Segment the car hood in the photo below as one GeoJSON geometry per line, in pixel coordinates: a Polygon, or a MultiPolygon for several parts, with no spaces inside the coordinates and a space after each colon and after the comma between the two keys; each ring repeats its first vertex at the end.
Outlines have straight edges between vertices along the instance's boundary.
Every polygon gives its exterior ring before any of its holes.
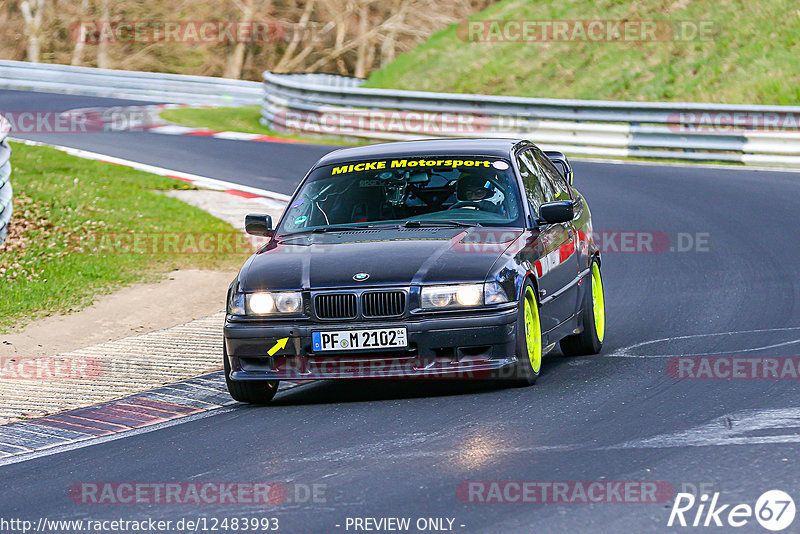
{"type": "Polygon", "coordinates": [[[376,229],[275,238],[250,259],[239,276],[240,290],[249,291],[284,289],[296,289],[449,283],[483,281],[501,254],[521,233],[520,229],[450,228],[432,228],[402,229],[376,229]],[[364,281],[355,281],[354,275],[364,272],[370,276],[364,281]]]}

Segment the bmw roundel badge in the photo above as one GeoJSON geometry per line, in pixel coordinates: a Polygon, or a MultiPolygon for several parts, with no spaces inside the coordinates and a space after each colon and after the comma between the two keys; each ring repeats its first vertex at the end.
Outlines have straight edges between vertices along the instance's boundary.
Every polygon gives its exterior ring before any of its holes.
{"type": "Polygon", "coordinates": [[[357,273],[352,277],[356,281],[364,281],[368,279],[370,275],[368,273],[360,272],[361,273],[357,273]]]}

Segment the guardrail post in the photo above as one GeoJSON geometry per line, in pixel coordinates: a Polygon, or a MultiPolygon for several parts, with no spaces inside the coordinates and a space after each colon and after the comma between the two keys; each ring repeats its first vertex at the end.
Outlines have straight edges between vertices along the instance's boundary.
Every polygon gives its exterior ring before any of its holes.
{"type": "Polygon", "coordinates": [[[10,159],[11,153],[11,149],[6,140],[10,127],[9,123],[0,115],[0,244],[4,241],[7,235],[8,227],[13,211],[13,190],[10,182],[11,168],[10,159]]]}

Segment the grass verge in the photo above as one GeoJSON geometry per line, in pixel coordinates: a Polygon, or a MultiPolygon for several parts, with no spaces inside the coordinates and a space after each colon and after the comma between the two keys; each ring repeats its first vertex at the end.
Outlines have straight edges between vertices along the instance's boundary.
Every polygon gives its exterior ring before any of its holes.
{"type": "Polygon", "coordinates": [[[160,116],[166,120],[189,127],[204,128],[216,131],[232,131],[272,136],[279,138],[315,144],[338,145],[349,145],[358,144],[358,142],[351,142],[337,137],[304,135],[287,132],[280,132],[263,126],[259,121],[262,109],[258,106],[242,106],[240,107],[193,108],[181,108],[162,111],[160,116]]]}
{"type": "Polygon", "coordinates": [[[236,269],[247,257],[243,246],[197,246],[201,236],[224,245],[241,236],[231,226],[199,209],[162,194],[164,190],[193,188],[178,181],[119,166],[74,157],[50,148],[12,143],[12,183],[14,187],[14,211],[7,241],[0,248],[0,331],[6,331],[38,317],[77,310],[90,304],[96,296],[128,284],[156,280],[164,273],[181,268],[236,269]]]}
{"type": "Polygon", "coordinates": [[[630,2],[614,0],[567,0],[560,2],[532,2],[525,0],[504,0],[469,18],[486,21],[565,21],[582,20],[625,21],[658,21],[666,27],[686,23],[698,29],[703,22],[709,30],[663,40],[595,42],[577,37],[560,41],[496,42],[470,42],[465,26],[454,25],[436,34],[415,49],[398,57],[384,68],[372,73],[365,87],[540,97],[674,102],[679,101],[755,104],[800,104],[800,13],[796,0],[773,0],[759,4],[743,0],[630,2]]]}

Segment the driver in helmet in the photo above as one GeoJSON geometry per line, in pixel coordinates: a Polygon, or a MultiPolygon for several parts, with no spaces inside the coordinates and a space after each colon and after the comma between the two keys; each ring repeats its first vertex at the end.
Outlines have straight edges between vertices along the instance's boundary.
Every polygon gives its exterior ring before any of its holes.
{"type": "Polygon", "coordinates": [[[464,203],[464,207],[468,207],[471,205],[480,210],[501,213],[503,211],[501,202],[503,197],[493,182],[485,177],[469,173],[463,173],[458,180],[456,189],[457,203],[464,203]]]}

